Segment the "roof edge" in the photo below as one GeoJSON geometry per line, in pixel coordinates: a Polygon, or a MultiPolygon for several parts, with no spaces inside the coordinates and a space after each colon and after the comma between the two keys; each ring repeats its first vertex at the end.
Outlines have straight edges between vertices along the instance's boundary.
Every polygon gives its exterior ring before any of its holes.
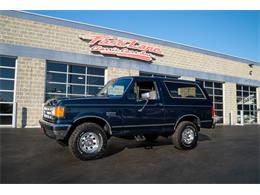
{"type": "Polygon", "coordinates": [[[239,57],[213,51],[202,48],[190,46],[188,45],[170,41],[153,37],[148,36],[129,32],[121,30],[114,29],[106,27],[90,24],[82,22],[65,19],[46,15],[33,13],[25,11],[17,10],[0,10],[0,15],[2,15],[14,17],[41,22],[51,24],[63,26],[96,32],[107,34],[110,34],[115,36],[119,36],[132,39],[137,39],[144,42],[148,42],[154,44],[162,45],[175,48],[196,52],[216,57],[224,58],[230,60],[237,61],[243,63],[252,64],[260,66],[260,62],[255,61],[246,59],[239,57]]]}

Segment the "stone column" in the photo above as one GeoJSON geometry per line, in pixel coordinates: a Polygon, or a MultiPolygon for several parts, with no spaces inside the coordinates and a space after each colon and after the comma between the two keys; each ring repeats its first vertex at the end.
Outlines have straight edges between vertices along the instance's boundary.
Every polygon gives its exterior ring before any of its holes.
{"type": "Polygon", "coordinates": [[[119,77],[126,76],[139,76],[139,72],[138,70],[130,69],[125,69],[113,67],[108,67],[106,70],[105,77],[106,77],[105,81],[108,82],[108,81],[119,77]]]}
{"type": "Polygon", "coordinates": [[[45,74],[46,67],[45,69],[46,64],[45,60],[25,57],[17,57],[16,80],[16,86],[15,101],[17,104],[16,113],[16,121],[17,127],[34,127],[39,126],[39,120],[42,116],[42,107],[44,102],[45,86],[45,78],[46,72],[45,74]]]}
{"type": "Polygon", "coordinates": [[[236,87],[236,83],[231,83],[227,82],[223,84],[223,121],[224,125],[229,125],[229,116],[231,112],[231,125],[233,125],[237,124],[237,104],[236,87]]]}

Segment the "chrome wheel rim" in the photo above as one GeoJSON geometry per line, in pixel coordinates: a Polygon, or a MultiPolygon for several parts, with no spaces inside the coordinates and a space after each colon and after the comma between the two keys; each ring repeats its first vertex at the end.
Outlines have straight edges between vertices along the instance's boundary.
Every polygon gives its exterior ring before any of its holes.
{"type": "Polygon", "coordinates": [[[84,134],[80,136],[79,141],[79,146],[82,151],[86,153],[93,153],[97,151],[100,145],[100,139],[98,135],[92,132],[88,132],[84,133],[84,134]]]}
{"type": "Polygon", "coordinates": [[[187,127],[183,130],[182,135],[182,141],[183,143],[188,145],[192,143],[194,139],[195,135],[194,134],[193,128],[191,127],[187,127]]]}

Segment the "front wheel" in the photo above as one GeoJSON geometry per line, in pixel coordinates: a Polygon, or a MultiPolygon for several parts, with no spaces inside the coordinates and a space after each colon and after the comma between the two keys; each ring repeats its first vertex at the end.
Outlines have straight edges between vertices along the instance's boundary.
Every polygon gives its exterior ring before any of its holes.
{"type": "Polygon", "coordinates": [[[172,136],[172,141],[176,148],[181,149],[185,149],[185,150],[194,148],[197,144],[198,136],[198,130],[195,124],[189,121],[182,121],[177,127],[173,135],[172,136]]]}
{"type": "Polygon", "coordinates": [[[103,130],[100,126],[94,123],[84,123],[80,125],[76,127],[76,128],[70,137],[69,142],[69,148],[72,154],[77,158],[81,160],[88,160],[95,159],[99,158],[103,156],[106,150],[107,143],[107,139],[106,135],[103,130]]]}

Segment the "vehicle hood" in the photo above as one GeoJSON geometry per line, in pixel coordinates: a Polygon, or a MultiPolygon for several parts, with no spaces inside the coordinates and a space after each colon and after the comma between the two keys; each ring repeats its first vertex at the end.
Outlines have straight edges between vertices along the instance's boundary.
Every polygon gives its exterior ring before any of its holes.
{"type": "Polygon", "coordinates": [[[89,97],[84,97],[66,98],[60,98],[52,99],[48,100],[45,104],[47,106],[64,106],[68,105],[93,104],[102,104],[107,103],[107,104],[115,102],[115,101],[120,99],[122,97],[106,96],[91,96],[89,97]]]}

